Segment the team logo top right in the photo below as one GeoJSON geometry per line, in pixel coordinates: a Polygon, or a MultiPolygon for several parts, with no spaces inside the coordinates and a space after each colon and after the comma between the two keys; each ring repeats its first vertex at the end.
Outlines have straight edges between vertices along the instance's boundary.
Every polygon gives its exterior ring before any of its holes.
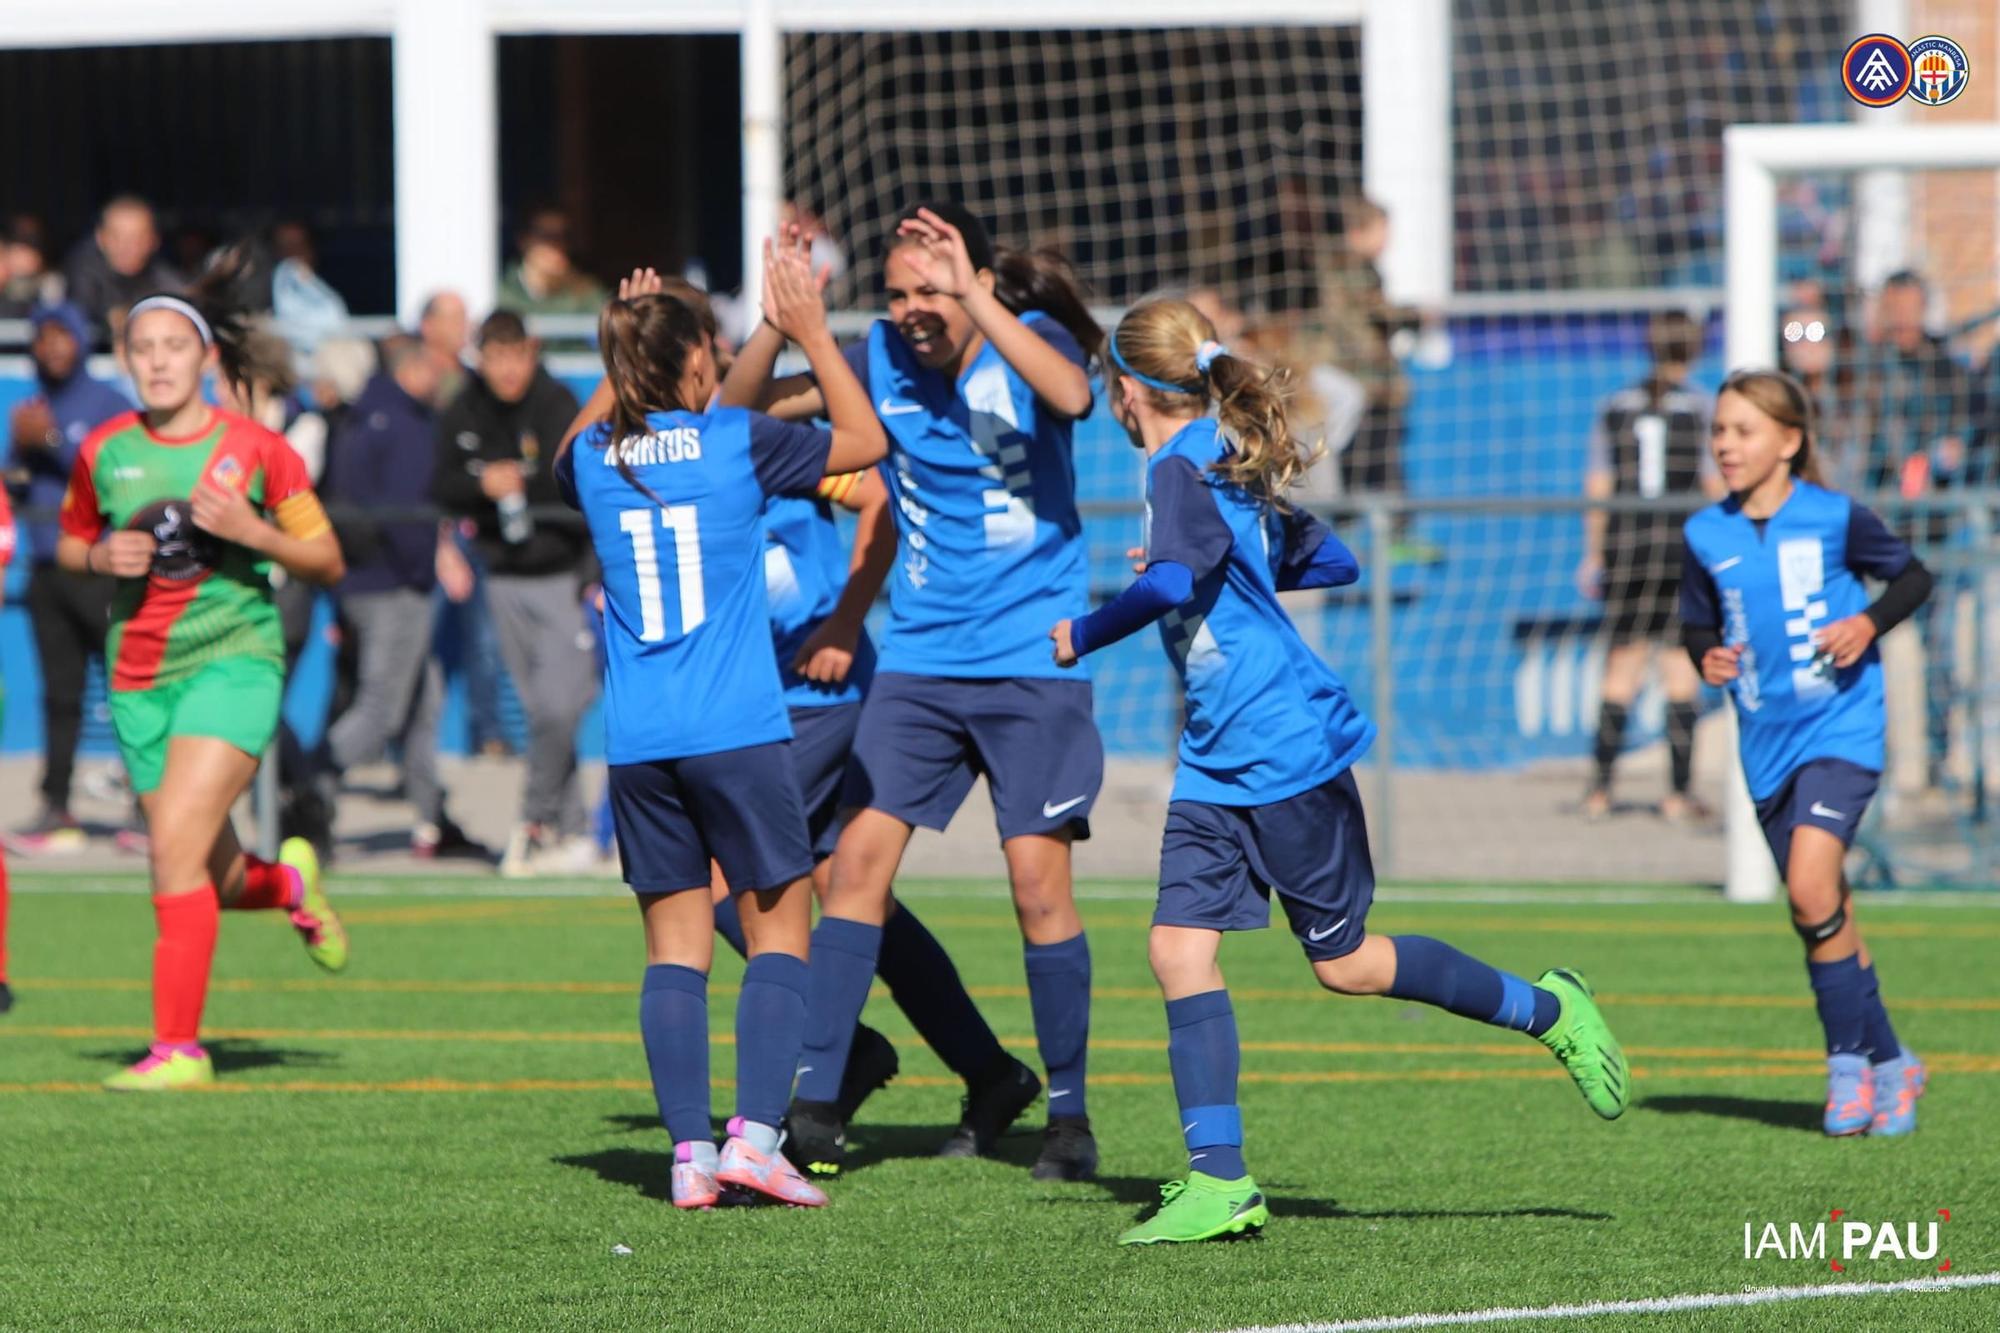
{"type": "Polygon", "coordinates": [[[1941,106],[1958,98],[1969,82],[1969,63],[1963,48],[1952,39],[1939,35],[1924,36],[1906,45],[1891,35],[1877,33],[1860,37],[1847,48],[1842,64],[1843,84],[1851,97],[1864,106],[1881,109],[1907,98],[1928,106],[1941,106]]]}

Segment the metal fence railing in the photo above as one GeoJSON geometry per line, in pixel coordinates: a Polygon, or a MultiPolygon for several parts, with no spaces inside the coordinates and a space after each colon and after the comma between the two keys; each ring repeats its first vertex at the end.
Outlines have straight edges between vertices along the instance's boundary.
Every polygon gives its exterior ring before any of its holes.
{"type": "MultiPolygon", "coordinates": [[[[1662,790],[1663,701],[1655,683],[1632,709],[1624,814],[1609,827],[1586,826],[1576,815],[1594,729],[1605,644],[1602,606],[1581,594],[1575,579],[1588,500],[1573,496],[1335,498],[1313,503],[1358,553],[1364,575],[1352,588],[1287,595],[1289,610],[1310,644],[1340,673],[1381,734],[1361,774],[1380,866],[1402,879],[1552,879],[1603,882],[1718,880],[1723,866],[1719,827],[1684,829],[1647,817],[1644,797],[1662,790]]],[[[1880,796],[1849,868],[1859,884],[1993,887],[2000,878],[2000,839],[1991,820],[1989,788],[2000,761],[2000,489],[1951,493],[1919,501],[1873,496],[1873,506],[1893,528],[1910,534],[1937,581],[1928,606],[1881,643],[1888,697],[1888,759],[1880,796]]],[[[1140,634],[1093,658],[1098,720],[1113,761],[1142,768],[1169,764],[1180,718],[1177,689],[1154,637],[1140,634]]],[[[1113,596],[1130,576],[1125,550],[1139,538],[1141,507],[1130,501],[1083,503],[1094,602],[1113,596]]],[[[1697,746],[1697,789],[1717,804],[1733,757],[1719,727],[1703,727],[1697,746]]],[[[1677,523],[1699,500],[1605,501],[1600,508],[1677,523]]],[[[434,522],[435,510],[370,510],[370,522],[434,522]]],[[[9,688],[15,708],[33,708],[27,689],[9,688]]],[[[1704,711],[1720,720],[1721,697],[1708,690],[1704,711]]]]}

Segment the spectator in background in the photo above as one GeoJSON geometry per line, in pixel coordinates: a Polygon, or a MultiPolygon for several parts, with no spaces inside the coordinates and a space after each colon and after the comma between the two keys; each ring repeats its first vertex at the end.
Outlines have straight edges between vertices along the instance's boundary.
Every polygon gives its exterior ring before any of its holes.
{"type": "Polygon", "coordinates": [[[559,209],[539,208],[529,215],[528,224],[516,238],[520,259],[502,275],[497,304],[501,309],[520,314],[597,314],[609,295],[599,282],[574,267],[567,216],[559,209]]]}
{"type": "Polygon", "coordinates": [[[30,353],[36,381],[36,392],[13,409],[8,486],[26,505],[41,511],[26,528],[32,563],[26,598],[43,679],[44,763],[39,817],[7,838],[8,847],[27,856],[82,851],[86,837],[69,809],[88,661],[104,653],[115,580],[107,576],[63,570],[54,562],[58,532],[54,514],[61,506],[78,449],[95,428],[132,408],[119,392],[90,376],[85,362],[90,332],[84,312],[71,304],[38,307],[32,314],[30,353]]]}
{"type": "Polygon", "coordinates": [[[1815,414],[1814,455],[1828,488],[1845,492],[1864,489],[1862,449],[1857,433],[1855,414],[1851,409],[1851,366],[1841,365],[1842,335],[1817,290],[1803,290],[1809,285],[1801,283],[1800,300],[1781,313],[1779,355],[1781,367],[1796,378],[1808,393],[1815,414]]]}
{"type": "Polygon", "coordinates": [[[302,221],[282,221],[272,228],[271,245],[274,261],[271,273],[273,317],[280,333],[287,338],[300,358],[310,360],[323,341],[341,333],[350,318],[345,299],[316,273],[316,253],[311,233],[302,221]]]}
{"type": "MultiPolygon", "coordinates": [[[[1970,378],[1949,355],[1944,340],[1925,330],[1928,287],[1920,274],[1904,269],[1886,278],[1871,307],[1867,341],[1858,349],[1855,388],[1863,451],[1863,483],[1868,489],[1897,492],[1912,501],[1963,484],[1972,436],[1972,389],[1970,378]]],[[[1890,785],[1906,790],[1940,781],[1949,747],[1950,701],[1958,691],[1951,648],[1959,577],[1944,566],[1937,576],[1937,591],[1901,633],[1883,636],[1881,650],[1890,665],[1888,698],[1890,785]]],[[[1904,518],[1897,533],[1917,547],[1942,545],[1950,538],[1950,518],[1940,514],[1904,518]]]]}
{"type": "Polygon", "coordinates": [[[115,197],[102,209],[98,228],[72,251],[65,265],[67,297],[84,311],[100,335],[111,330],[114,311],[120,314],[142,296],[183,287],[183,277],[159,257],[160,239],[152,207],[137,196],[115,197]]]}
{"type": "MultiPolygon", "coordinates": [[[[1865,432],[1864,486],[1873,490],[1898,490],[1908,499],[1956,484],[1964,466],[1970,430],[1970,383],[1946,350],[1943,339],[1927,333],[1924,322],[1928,293],[1923,277],[1907,269],[1887,277],[1874,302],[1868,340],[1860,350],[1855,387],[1865,432]]],[[[1934,540],[1941,532],[1911,534],[1916,541],[1934,540]]]]}
{"type": "Polygon", "coordinates": [[[418,337],[439,376],[436,402],[440,411],[456,399],[466,380],[465,357],[469,339],[469,316],[463,296],[449,290],[432,293],[422,305],[418,325],[418,337]]]}
{"type": "Polygon", "coordinates": [[[37,305],[57,305],[63,298],[64,285],[61,275],[48,270],[45,230],[39,218],[23,213],[11,219],[0,236],[0,318],[26,318],[37,305]]]}
{"type": "Polygon", "coordinates": [[[478,371],[440,419],[433,496],[443,509],[470,522],[500,650],[528,719],[529,753],[520,824],[513,833],[500,869],[507,876],[582,871],[596,862],[578,782],[575,732],[598,690],[591,637],[586,631],[579,598],[589,572],[589,542],[580,521],[562,511],[552,465],[558,448],[578,405],[573,395],[547,372],[519,314],[502,310],[484,320],[478,336],[478,371]]]}
{"type": "Polygon", "coordinates": [[[334,440],[329,473],[321,492],[331,506],[348,567],[337,591],[345,646],[354,652],[358,675],[351,700],[328,728],[325,753],[335,773],[382,759],[391,743],[399,744],[405,796],[416,809],[411,848],[417,856],[485,855],[447,815],[435,757],[443,698],[443,675],[431,652],[436,618],[431,604],[440,537],[432,520],[374,520],[370,510],[422,508],[429,502],[437,456],[437,368],[419,341],[396,335],[382,346],[383,369],[367,382],[334,440]]]}
{"type": "MultiPolygon", "coordinates": [[[[1410,392],[1409,379],[1391,345],[1391,337],[1420,323],[1417,311],[1388,303],[1377,263],[1389,241],[1388,212],[1369,199],[1357,198],[1343,208],[1344,230],[1340,247],[1326,255],[1319,272],[1319,310],[1308,318],[1308,329],[1323,338],[1325,354],[1310,359],[1326,361],[1359,381],[1365,394],[1365,409],[1342,459],[1342,482],[1348,494],[1401,494],[1405,488],[1403,445],[1410,392]]],[[[1429,554],[1403,543],[1404,516],[1398,515],[1399,559],[1429,559],[1429,554]]]]}

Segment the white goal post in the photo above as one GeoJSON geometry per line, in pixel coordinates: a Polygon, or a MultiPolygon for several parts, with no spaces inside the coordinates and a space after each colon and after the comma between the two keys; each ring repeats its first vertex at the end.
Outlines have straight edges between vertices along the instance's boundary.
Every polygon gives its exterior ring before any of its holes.
{"type": "MultiPolygon", "coordinates": [[[[1725,130],[1726,362],[1731,369],[1772,364],[1778,339],[1779,291],[1779,176],[1804,173],[2000,168],[2000,123],[1963,123],[1918,127],[1905,120],[1839,125],[1734,125],[1725,130]]],[[[1779,894],[1776,871],[1758,827],[1740,764],[1732,762],[1726,814],[1728,849],[1727,897],[1739,901],[1771,901],[1779,894]]]]}

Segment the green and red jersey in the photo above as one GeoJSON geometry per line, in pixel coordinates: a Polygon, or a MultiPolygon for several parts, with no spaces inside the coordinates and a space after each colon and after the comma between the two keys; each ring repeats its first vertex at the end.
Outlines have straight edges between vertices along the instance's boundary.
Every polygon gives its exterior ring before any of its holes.
{"type": "Polygon", "coordinates": [[[111,528],[148,531],[157,542],[149,577],[120,583],[106,649],[113,691],[142,690],[184,679],[209,662],[232,657],[258,657],[283,666],[283,637],[269,578],[271,562],[244,547],[216,539],[194,526],[191,499],[200,480],[241,492],[285,533],[306,540],[330,530],[304,463],[281,436],[239,415],[216,409],[204,429],[182,438],[150,432],[139,413],[126,413],[107,422],[84,441],[76,459],[61,513],[61,532],[94,543],[111,528]]]}

